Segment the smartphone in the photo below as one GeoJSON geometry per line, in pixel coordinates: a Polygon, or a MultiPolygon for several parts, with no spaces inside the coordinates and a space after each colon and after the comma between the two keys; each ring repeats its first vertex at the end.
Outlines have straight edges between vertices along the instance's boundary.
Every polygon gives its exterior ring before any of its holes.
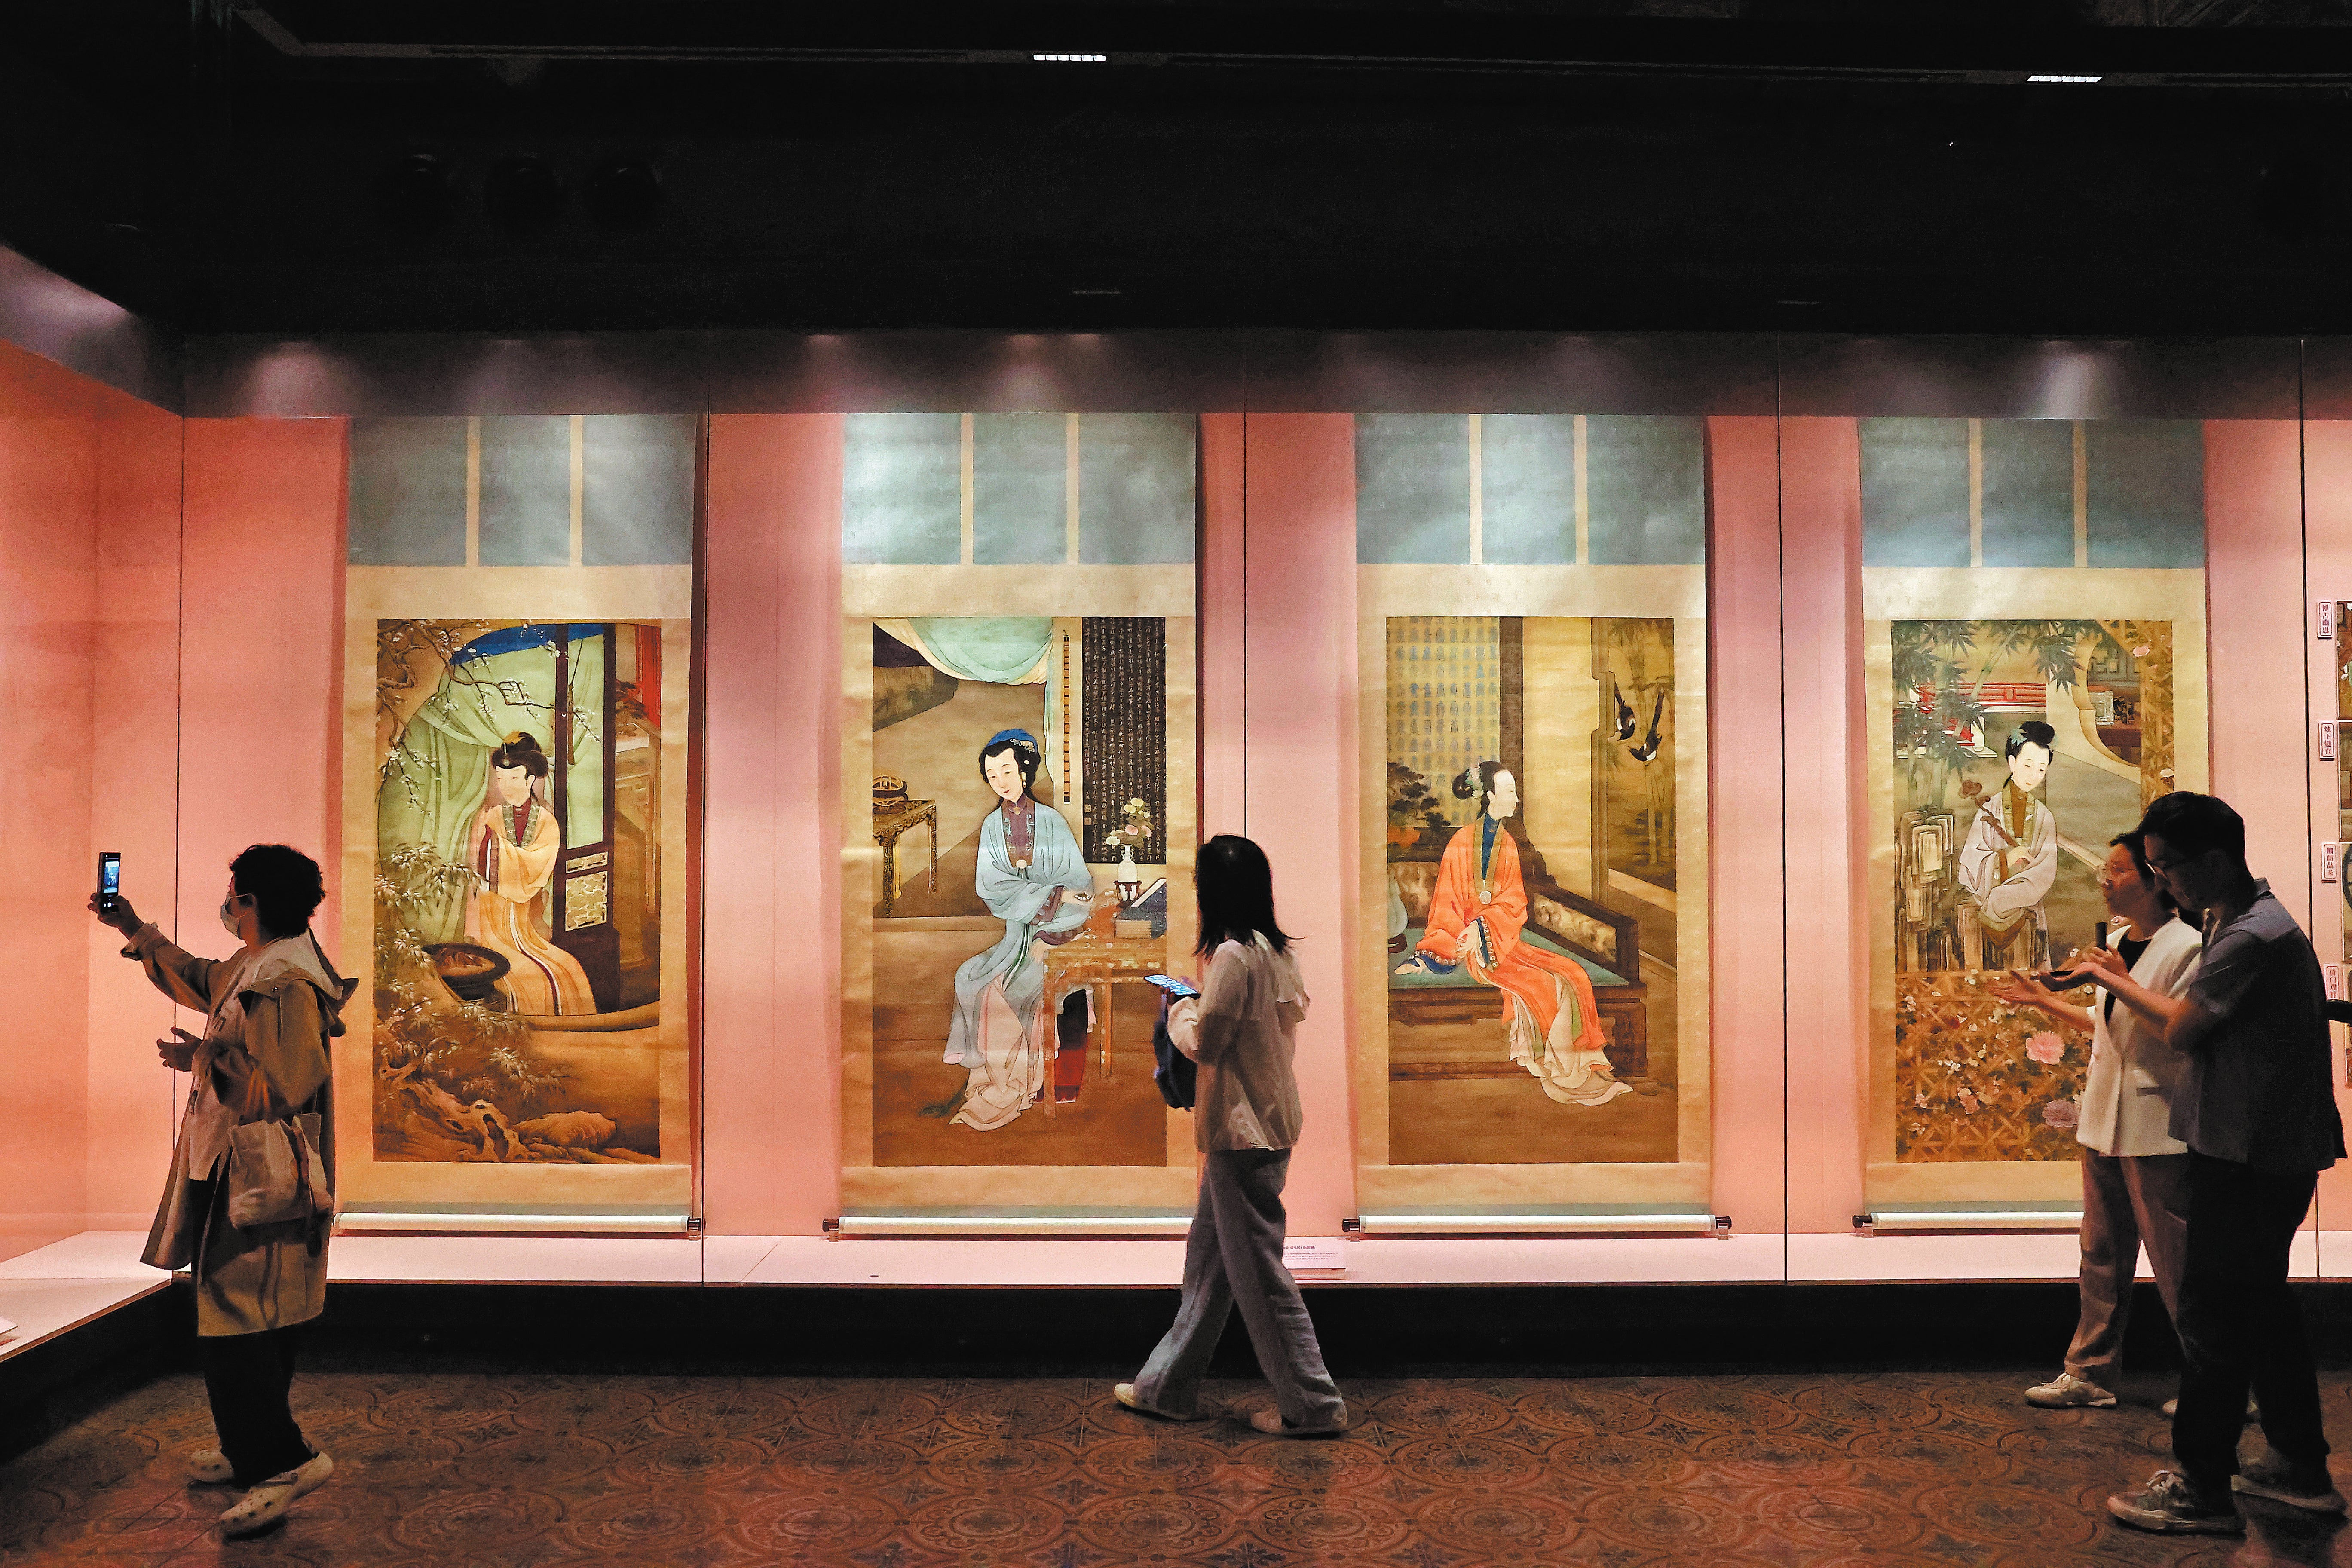
{"type": "Polygon", "coordinates": [[[1200,995],[1199,990],[1186,980],[1163,974],[1155,973],[1144,976],[1148,982],[1160,987],[1175,997],[1192,997],[1200,995]]]}
{"type": "Polygon", "coordinates": [[[121,856],[119,852],[107,851],[100,854],[98,871],[97,894],[100,911],[113,913],[119,902],[121,874],[121,856]]]}

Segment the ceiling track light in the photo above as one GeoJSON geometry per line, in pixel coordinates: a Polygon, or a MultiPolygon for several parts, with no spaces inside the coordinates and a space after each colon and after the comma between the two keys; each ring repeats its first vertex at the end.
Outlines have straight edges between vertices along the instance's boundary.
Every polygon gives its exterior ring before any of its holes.
{"type": "Polygon", "coordinates": [[[2024,80],[2029,84],[2049,84],[2092,85],[2100,83],[2104,79],[2102,75],[2093,74],[2029,74],[2024,80]]]}
{"type": "Polygon", "coordinates": [[[1108,56],[1103,54],[1075,53],[1034,53],[1031,58],[1034,63],[1108,63],[1108,56]]]}

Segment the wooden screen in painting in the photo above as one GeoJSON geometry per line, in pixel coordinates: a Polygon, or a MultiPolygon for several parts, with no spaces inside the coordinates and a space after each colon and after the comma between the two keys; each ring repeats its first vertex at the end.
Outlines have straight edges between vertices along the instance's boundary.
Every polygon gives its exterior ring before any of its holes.
{"type": "Polygon", "coordinates": [[[687,878],[695,428],[691,418],[360,419],[353,424],[346,635],[345,851],[350,884],[374,891],[346,915],[345,951],[367,955],[338,1068],[372,1093],[345,1096],[341,1184],[351,1213],[635,1215],[682,1222],[692,1203],[687,878]]]}
{"type": "Polygon", "coordinates": [[[882,415],[845,420],[844,521],[844,854],[845,1215],[1144,1216],[1189,1213],[1193,1182],[1191,1119],[1167,1108],[1151,1079],[1158,994],[1142,976],[1183,965],[1192,942],[1195,776],[1192,626],[1195,418],[1163,415],[882,415]]]}
{"type": "Polygon", "coordinates": [[[1365,907],[1359,939],[1358,1157],[1364,1213],[1706,1209],[1709,1200],[1704,435],[1701,420],[1625,416],[1386,416],[1357,421],[1365,907]]]}
{"type": "Polygon", "coordinates": [[[2090,1037],[1992,994],[2003,971],[2043,969],[2103,935],[2106,916],[2096,881],[2109,846],[2162,793],[2206,788],[2202,432],[2196,421],[1864,419],[1861,423],[1872,889],[1872,1110],[1866,1188],[1871,1203],[2068,1203],[2079,1199],[2079,1103],[2089,1065],[2090,1037]]]}

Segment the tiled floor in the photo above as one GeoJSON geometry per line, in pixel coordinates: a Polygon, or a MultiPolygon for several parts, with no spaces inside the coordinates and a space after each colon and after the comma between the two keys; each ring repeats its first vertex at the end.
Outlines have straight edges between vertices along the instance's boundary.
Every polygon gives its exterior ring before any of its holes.
{"type": "MultiPolygon", "coordinates": [[[[2036,1412],[2016,1399],[2026,1372],[2001,1373],[1358,1382],[1347,1385],[1360,1426],[1338,1442],[1265,1439],[1235,1419],[1171,1427],[1114,1408],[1098,1380],[855,1380],[320,1373],[297,1382],[297,1413],[340,1468],[275,1535],[223,1546],[209,1527],[232,1493],[183,1484],[178,1457],[212,1437],[200,1384],[180,1374],[132,1393],[0,1469],[0,1563],[414,1564],[843,1564],[854,1568],[1380,1565],[1450,1568],[1507,1563],[2007,1564],[2352,1563],[2352,1531],[2254,1502],[2244,1542],[2150,1539],[2106,1522],[2098,1500],[2161,1461],[2166,1426],[2146,1402],[2103,1412],[2036,1412]]],[[[2329,1376],[2331,1424],[2352,1436],[2343,1377],[2329,1376]]],[[[1243,1411],[1265,1401],[1261,1385],[1216,1389],[1243,1411]]]]}

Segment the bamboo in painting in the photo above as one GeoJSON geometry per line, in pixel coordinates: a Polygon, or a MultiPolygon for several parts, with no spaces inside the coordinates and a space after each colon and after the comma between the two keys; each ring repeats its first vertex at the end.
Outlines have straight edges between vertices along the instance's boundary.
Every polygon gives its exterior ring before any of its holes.
{"type": "Polygon", "coordinates": [[[1901,1162],[2073,1161],[2090,1038],[1995,996],[1990,983],[2003,971],[2045,971],[2104,936],[2105,910],[2096,881],[2112,837],[2134,827],[2148,802],[2174,788],[2173,626],[2165,620],[2111,619],[1899,620],[1891,623],[1895,804],[1895,1156],[1901,1162]]]}

